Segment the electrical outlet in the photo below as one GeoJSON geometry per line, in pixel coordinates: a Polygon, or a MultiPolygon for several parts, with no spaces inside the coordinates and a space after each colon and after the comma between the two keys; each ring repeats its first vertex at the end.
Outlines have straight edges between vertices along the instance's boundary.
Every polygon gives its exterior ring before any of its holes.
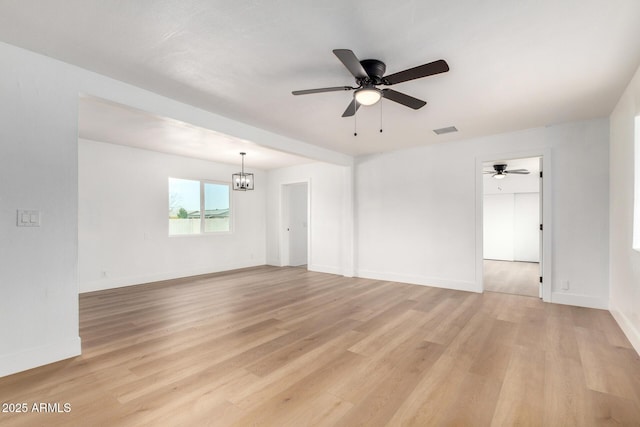
{"type": "Polygon", "coordinates": [[[561,280],[561,290],[568,290],[570,289],[569,282],[568,280],[561,280]]]}

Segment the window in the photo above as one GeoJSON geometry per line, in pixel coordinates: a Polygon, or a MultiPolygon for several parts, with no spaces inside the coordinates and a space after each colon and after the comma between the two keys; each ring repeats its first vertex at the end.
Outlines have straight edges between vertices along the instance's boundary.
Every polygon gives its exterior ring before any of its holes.
{"type": "Polygon", "coordinates": [[[633,249],[640,251],[640,115],[635,118],[635,130],[634,153],[634,213],[633,236],[633,249]]]}
{"type": "Polygon", "coordinates": [[[230,198],[230,189],[229,185],[206,182],[203,183],[204,205],[204,232],[226,232],[230,231],[230,206],[229,202],[230,198]]]}
{"type": "Polygon", "coordinates": [[[230,199],[230,184],[192,180],[169,178],[169,235],[189,235],[205,233],[231,232],[230,199]]]}

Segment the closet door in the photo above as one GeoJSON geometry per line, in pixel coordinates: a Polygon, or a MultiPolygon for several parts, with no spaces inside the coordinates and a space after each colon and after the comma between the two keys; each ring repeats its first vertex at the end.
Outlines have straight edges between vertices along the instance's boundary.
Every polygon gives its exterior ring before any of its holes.
{"type": "Polygon", "coordinates": [[[484,196],[484,207],[483,252],[484,259],[514,261],[514,194],[491,194],[484,196]]]}
{"type": "Polygon", "coordinates": [[[539,262],[540,247],[539,228],[540,221],[539,220],[540,211],[539,198],[539,193],[516,193],[514,196],[514,215],[513,219],[514,229],[514,261],[539,262]]]}

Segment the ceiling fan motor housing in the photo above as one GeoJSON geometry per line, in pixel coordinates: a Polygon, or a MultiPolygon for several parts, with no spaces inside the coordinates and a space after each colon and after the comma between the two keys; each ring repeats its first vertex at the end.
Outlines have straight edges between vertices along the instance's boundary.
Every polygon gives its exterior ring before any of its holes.
{"type": "Polygon", "coordinates": [[[379,85],[383,83],[382,78],[384,75],[386,70],[386,66],[384,62],[378,60],[372,59],[361,60],[360,63],[368,75],[369,77],[368,82],[366,78],[362,79],[358,79],[358,83],[362,85],[372,84],[375,85],[379,85]]]}

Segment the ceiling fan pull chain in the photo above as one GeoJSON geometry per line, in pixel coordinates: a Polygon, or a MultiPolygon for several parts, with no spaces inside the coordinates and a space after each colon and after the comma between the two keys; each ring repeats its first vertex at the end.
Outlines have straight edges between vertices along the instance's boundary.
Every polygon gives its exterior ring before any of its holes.
{"type": "Polygon", "coordinates": [[[354,136],[357,136],[357,106],[356,102],[353,103],[354,107],[354,136]]]}
{"type": "Polygon", "coordinates": [[[383,131],[382,126],[383,119],[382,106],[383,103],[381,98],[380,101],[380,133],[384,132],[383,131]]]}

